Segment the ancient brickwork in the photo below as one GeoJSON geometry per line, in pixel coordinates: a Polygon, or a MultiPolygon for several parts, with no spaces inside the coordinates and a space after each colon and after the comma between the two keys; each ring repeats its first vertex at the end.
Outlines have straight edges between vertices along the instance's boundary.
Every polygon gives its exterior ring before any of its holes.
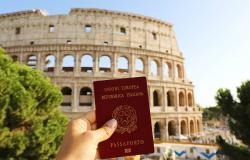
{"type": "Polygon", "coordinates": [[[193,135],[196,136],[202,133],[202,120],[200,108],[195,105],[193,86],[192,82],[186,79],[186,75],[183,63],[184,59],[178,47],[172,25],[166,22],[149,17],[128,13],[96,9],[71,9],[69,15],[47,15],[41,10],[24,11],[0,15],[0,45],[11,55],[13,59],[27,65],[44,72],[46,76],[50,77],[52,81],[60,87],[64,96],[64,100],[61,107],[65,114],[72,118],[80,116],[83,113],[93,109],[95,106],[93,98],[93,81],[97,80],[127,77],[146,76],[148,81],[148,88],[154,138],[163,140],[168,139],[172,136],[181,134],[189,136],[193,135]]]}

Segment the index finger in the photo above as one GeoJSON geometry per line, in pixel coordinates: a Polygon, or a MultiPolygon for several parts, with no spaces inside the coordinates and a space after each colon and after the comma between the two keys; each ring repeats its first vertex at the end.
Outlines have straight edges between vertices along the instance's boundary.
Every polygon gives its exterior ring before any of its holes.
{"type": "Polygon", "coordinates": [[[96,117],[95,110],[91,110],[93,111],[88,112],[82,117],[79,119],[86,120],[87,120],[90,125],[96,122],[96,117]]]}

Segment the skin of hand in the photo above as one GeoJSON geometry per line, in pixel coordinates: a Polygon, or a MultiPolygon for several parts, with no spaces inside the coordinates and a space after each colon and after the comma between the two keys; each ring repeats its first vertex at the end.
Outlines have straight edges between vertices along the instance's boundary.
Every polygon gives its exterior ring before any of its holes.
{"type": "Polygon", "coordinates": [[[87,113],[84,117],[77,119],[72,120],[68,125],[64,138],[59,151],[56,157],[56,160],[93,160],[99,157],[97,149],[99,143],[106,140],[111,137],[117,127],[117,122],[114,118],[106,122],[101,128],[97,129],[96,128],[96,118],[95,111],[92,111],[87,113]]]}

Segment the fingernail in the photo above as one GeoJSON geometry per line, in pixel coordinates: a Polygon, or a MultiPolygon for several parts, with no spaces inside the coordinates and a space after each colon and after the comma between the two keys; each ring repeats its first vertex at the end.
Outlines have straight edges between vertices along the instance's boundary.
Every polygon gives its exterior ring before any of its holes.
{"type": "Polygon", "coordinates": [[[112,119],[108,121],[107,120],[106,124],[108,127],[113,128],[113,129],[117,127],[117,120],[116,119],[112,119]]]}

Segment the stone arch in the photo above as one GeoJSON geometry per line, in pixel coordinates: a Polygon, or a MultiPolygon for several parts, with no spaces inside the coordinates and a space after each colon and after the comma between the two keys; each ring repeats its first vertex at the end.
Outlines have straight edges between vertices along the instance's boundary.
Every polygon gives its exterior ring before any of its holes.
{"type": "Polygon", "coordinates": [[[157,61],[155,60],[151,60],[150,63],[150,74],[153,76],[158,76],[159,73],[158,68],[159,66],[157,61]]]}
{"type": "Polygon", "coordinates": [[[45,59],[45,71],[48,72],[54,72],[56,64],[56,57],[54,55],[50,54],[46,56],[45,59]]]}
{"type": "Polygon", "coordinates": [[[194,124],[193,120],[190,120],[190,135],[194,135],[195,130],[194,125],[194,124]]]}
{"type": "Polygon", "coordinates": [[[72,89],[69,87],[63,87],[61,90],[61,91],[63,95],[63,103],[62,101],[61,106],[71,106],[71,101],[72,93],[72,89]]]}
{"type": "Polygon", "coordinates": [[[201,121],[197,120],[197,132],[200,133],[200,122],[201,121]]]}
{"type": "Polygon", "coordinates": [[[183,70],[180,64],[177,64],[176,67],[176,77],[181,79],[182,77],[183,79],[183,70]]]}
{"type": "Polygon", "coordinates": [[[185,120],[182,120],[181,123],[181,134],[183,135],[187,135],[187,125],[185,120]]]}
{"type": "Polygon", "coordinates": [[[82,56],[81,59],[80,68],[81,66],[81,72],[93,72],[93,59],[92,55],[88,54],[86,54],[82,56]]]}
{"type": "Polygon", "coordinates": [[[122,56],[118,58],[117,64],[118,72],[123,73],[128,73],[128,69],[129,67],[128,66],[129,62],[127,57],[123,56],[122,56]]]}
{"type": "Polygon", "coordinates": [[[120,31],[121,35],[126,35],[126,28],[124,27],[120,27],[120,31]]]}
{"type": "Polygon", "coordinates": [[[175,106],[175,97],[173,91],[172,92],[171,90],[167,92],[167,105],[170,106],[175,106]]]}
{"type": "Polygon", "coordinates": [[[55,25],[51,24],[49,26],[49,32],[52,33],[56,31],[55,25]]]}
{"type": "Polygon", "coordinates": [[[91,88],[87,87],[83,87],[82,89],[81,87],[79,101],[79,106],[92,106],[92,92],[91,88]]]}
{"type": "Polygon", "coordinates": [[[62,71],[67,72],[73,72],[74,70],[75,64],[75,60],[74,56],[70,55],[66,55],[63,57],[62,66],[62,71]]]}
{"type": "Polygon", "coordinates": [[[84,30],[87,34],[88,33],[92,32],[92,25],[88,24],[86,24],[84,28],[84,30]]]}
{"type": "Polygon", "coordinates": [[[154,138],[156,139],[160,139],[161,137],[161,127],[159,122],[156,122],[154,125],[154,138]]]}
{"type": "Polygon", "coordinates": [[[36,55],[30,55],[29,57],[28,55],[27,61],[27,65],[34,69],[38,68],[37,67],[37,64],[38,60],[36,55]]]}
{"type": "Polygon", "coordinates": [[[159,90],[154,90],[153,93],[153,106],[161,106],[162,105],[161,102],[161,95],[159,90]]]}
{"type": "Polygon", "coordinates": [[[109,56],[105,55],[104,55],[100,57],[99,60],[99,71],[102,72],[111,72],[111,58],[109,56]]]}
{"type": "Polygon", "coordinates": [[[13,61],[14,62],[18,61],[19,57],[16,55],[12,55],[11,57],[13,61]]]}
{"type": "Polygon", "coordinates": [[[183,92],[181,92],[183,91],[179,92],[179,106],[185,106],[185,97],[183,92]]]}
{"type": "Polygon", "coordinates": [[[173,120],[172,120],[168,122],[168,135],[171,136],[175,136],[176,134],[176,128],[177,130],[176,122],[173,120]]]}
{"type": "Polygon", "coordinates": [[[171,72],[172,69],[171,64],[167,62],[163,64],[163,76],[167,78],[171,78],[172,76],[172,70],[171,72]]]}
{"type": "Polygon", "coordinates": [[[136,58],[135,63],[135,71],[139,73],[144,73],[144,64],[143,59],[139,58],[136,58]]]}
{"type": "Polygon", "coordinates": [[[188,93],[188,106],[193,106],[193,98],[192,93],[188,93]]]}

